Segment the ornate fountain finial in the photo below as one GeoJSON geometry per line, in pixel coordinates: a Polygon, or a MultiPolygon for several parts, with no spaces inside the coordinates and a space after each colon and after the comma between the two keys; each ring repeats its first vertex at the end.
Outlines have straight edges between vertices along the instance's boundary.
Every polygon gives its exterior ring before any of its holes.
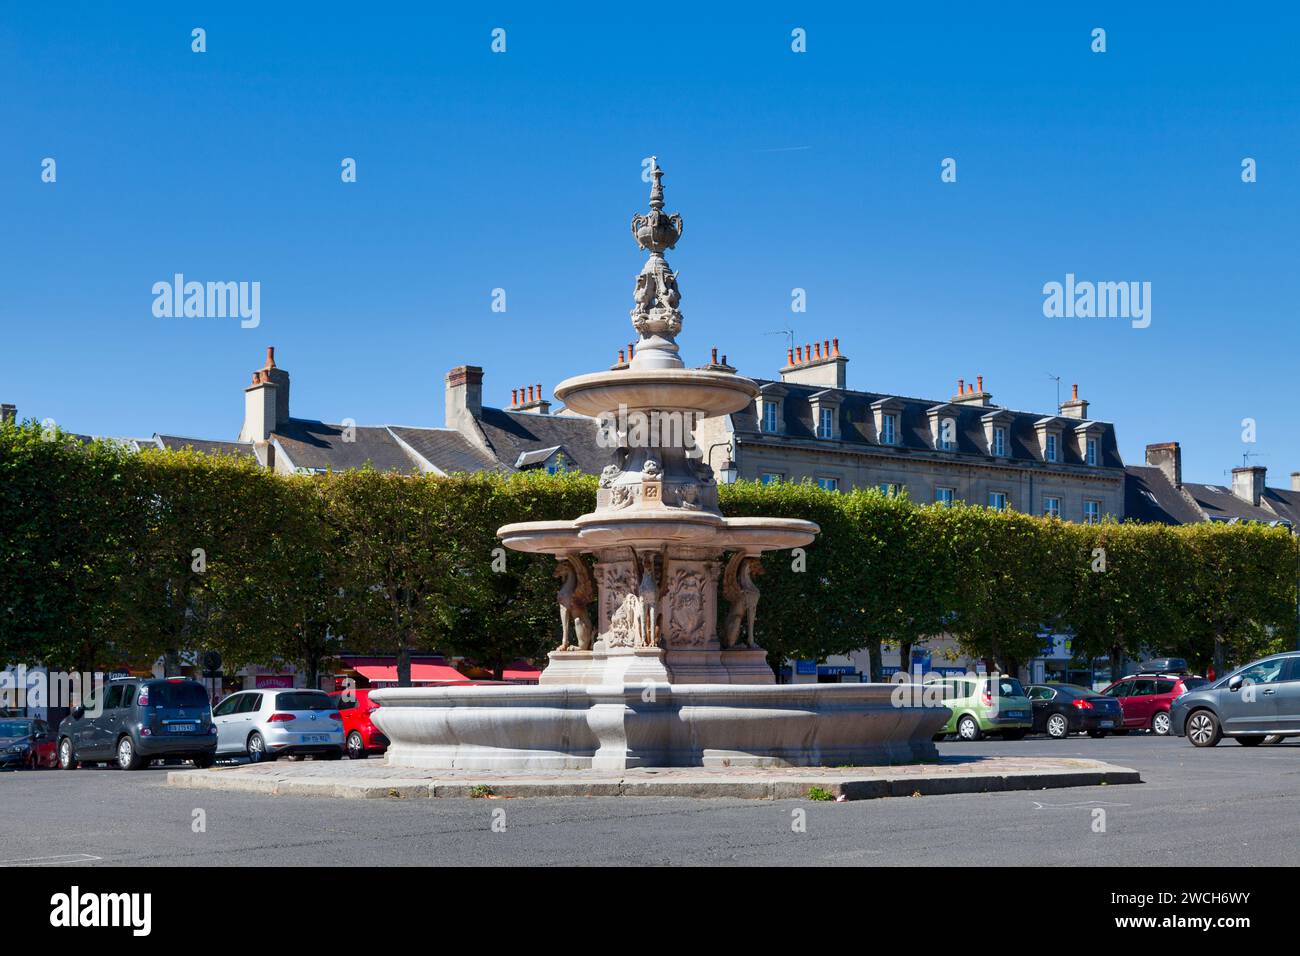
{"type": "Polygon", "coordinates": [[[657,163],[657,157],[650,158],[653,181],[650,197],[648,214],[636,214],[631,221],[632,233],[639,247],[651,253],[633,289],[635,306],[630,312],[633,324],[641,338],[630,365],[634,368],[683,368],[675,340],[682,327],[682,316],[677,307],[680,300],[676,274],[672,272],[663,255],[665,250],[674,248],[681,237],[684,224],[680,214],[664,214],[663,172],[657,163]]]}

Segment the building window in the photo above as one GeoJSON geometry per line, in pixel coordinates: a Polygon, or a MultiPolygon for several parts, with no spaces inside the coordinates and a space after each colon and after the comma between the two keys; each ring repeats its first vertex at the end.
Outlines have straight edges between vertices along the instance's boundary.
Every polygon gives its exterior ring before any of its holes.
{"type": "Polygon", "coordinates": [[[951,488],[939,487],[935,489],[935,502],[942,505],[947,506],[952,505],[955,499],[955,489],[951,488]]]}
{"type": "Polygon", "coordinates": [[[1084,524],[1095,524],[1100,523],[1101,517],[1101,502],[1097,500],[1093,500],[1085,499],[1083,503],[1084,524]]]}
{"type": "Polygon", "coordinates": [[[902,487],[894,483],[880,483],[878,486],[878,490],[887,496],[891,497],[897,495],[902,487]]]}
{"type": "Polygon", "coordinates": [[[771,401],[764,401],[763,406],[763,416],[762,431],[769,433],[778,433],[778,403],[771,401]]]}
{"type": "Polygon", "coordinates": [[[992,455],[1000,457],[1005,456],[1006,452],[1006,429],[1003,427],[995,427],[993,430],[993,444],[992,455]]]}
{"type": "Polygon", "coordinates": [[[1045,444],[1045,460],[1048,462],[1057,462],[1057,446],[1058,440],[1056,434],[1047,434],[1045,444]]]}
{"type": "Polygon", "coordinates": [[[834,434],[833,426],[834,424],[834,410],[827,407],[823,407],[819,409],[818,438],[828,439],[832,438],[834,434]]]}
{"type": "Polygon", "coordinates": [[[1091,466],[1096,466],[1098,461],[1098,446],[1097,439],[1093,438],[1089,438],[1086,442],[1086,463],[1091,466]]]}
{"type": "Polygon", "coordinates": [[[761,474],[760,479],[761,484],[765,485],[777,483],[781,482],[783,479],[783,475],[778,473],[765,472],[761,474]]]}
{"type": "Polygon", "coordinates": [[[896,415],[892,413],[882,414],[881,421],[880,440],[882,444],[891,445],[895,443],[896,439],[896,415]]]}
{"type": "Polygon", "coordinates": [[[816,480],[818,487],[826,491],[838,491],[838,479],[831,477],[818,477],[816,480]]]}
{"type": "Polygon", "coordinates": [[[1008,497],[1005,492],[995,491],[990,491],[988,497],[988,506],[993,509],[998,511],[1002,511],[1006,510],[1008,502],[1008,497]]]}
{"type": "Polygon", "coordinates": [[[1044,507],[1043,512],[1045,517],[1061,518],[1061,502],[1059,497],[1044,497],[1044,507]]]}

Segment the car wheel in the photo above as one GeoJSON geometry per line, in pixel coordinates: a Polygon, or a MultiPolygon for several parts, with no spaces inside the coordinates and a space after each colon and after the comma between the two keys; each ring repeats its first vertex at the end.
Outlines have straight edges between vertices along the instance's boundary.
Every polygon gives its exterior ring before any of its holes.
{"type": "Polygon", "coordinates": [[[118,743],[117,752],[117,763],[122,770],[131,771],[138,770],[149,762],[140,757],[135,748],[132,738],[128,735],[121,738],[118,743]]]}
{"type": "Polygon", "coordinates": [[[1069,731],[1068,726],[1068,719],[1062,714],[1051,714],[1046,721],[1046,731],[1049,736],[1055,739],[1063,739],[1068,736],[1069,731]]]}
{"type": "Polygon", "coordinates": [[[359,732],[355,730],[349,733],[346,743],[348,757],[351,759],[366,759],[367,753],[363,738],[359,732]]]}
{"type": "Polygon", "coordinates": [[[60,742],[58,751],[59,759],[59,767],[66,770],[77,769],[78,766],[70,739],[65,737],[60,742]]]}
{"type": "Polygon", "coordinates": [[[1171,720],[1168,712],[1157,712],[1152,718],[1150,728],[1154,734],[1162,736],[1169,735],[1171,728],[1171,720]]]}
{"type": "Polygon", "coordinates": [[[1187,736],[1195,747],[1214,747],[1223,736],[1219,722],[1213,713],[1207,710],[1196,710],[1189,718],[1187,724],[1187,736]]]}
{"type": "Polygon", "coordinates": [[[264,739],[260,733],[255,731],[248,738],[246,744],[246,753],[251,763],[259,763],[267,760],[268,758],[264,739]]]}
{"type": "Polygon", "coordinates": [[[965,715],[957,722],[957,735],[959,739],[966,741],[978,741],[982,739],[983,735],[978,723],[971,715],[965,715]]]}
{"type": "Polygon", "coordinates": [[[1250,736],[1241,736],[1235,738],[1238,743],[1243,746],[1251,747],[1260,745],[1266,738],[1262,735],[1252,735],[1250,736]]]}

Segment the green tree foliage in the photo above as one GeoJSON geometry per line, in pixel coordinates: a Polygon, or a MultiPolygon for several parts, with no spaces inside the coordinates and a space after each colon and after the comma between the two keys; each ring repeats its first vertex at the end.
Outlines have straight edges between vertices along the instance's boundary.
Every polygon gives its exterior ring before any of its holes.
{"type": "MultiPolygon", "coordinates": [[[[596,479],[578,474],[400,476],[365,470],[322,476],[277,476],[245,460],[157,450],[131,455],[110,442],[89,443],[28,423],[0,425],[0,654],[5,660],[85,670],[165,660],[176,670],[207,648],[221,651],[228,668],[293,660],[314,677],[340,649],[395,655],[405,681],[414,650],[462,654],[498,674],[516,657],[539,661],[558,641],[553,558],[501,550],[496,528],[516,521],[569,520],[594,507],[596,479]]],[[[1298,546],[1286,529],[1246,525],[1155,526],[1109,523],[1088,527],[965,505],[922,507],[872,490],[833,494],[812,485],[738,483],[720,488],[725,514],[812,519],[822,532],[807,549],[765,554],[756,634],[773,666],[868,648],[879,680],[882,643],[898,645],[905,664],[913,644],[950,632],[968,654],[1010,672],[1039,654],[1043,629],[1069,629],[1087,656],[1134,656],[1155,650],[1186,657],[1199,669],[1226,666],[1295,643],[1298,546]]]]}

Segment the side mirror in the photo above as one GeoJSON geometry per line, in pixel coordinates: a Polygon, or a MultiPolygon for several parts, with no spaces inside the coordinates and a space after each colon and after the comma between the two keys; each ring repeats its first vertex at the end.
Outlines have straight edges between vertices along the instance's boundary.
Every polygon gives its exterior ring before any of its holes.
{"type": "Polygon", "coordinates": [[[85,714],[85,708],[79,705],[72,710],[72,717],[76,720],[84,719],[85,714]]]}
{"type": "Polygon", "coordinates": [[[1244,682],[1244,676],[1238,675],[1230,679],[1227,686],[1229,690],[1234,692],[1239,690],[1242,686],[1244,682]]]}

